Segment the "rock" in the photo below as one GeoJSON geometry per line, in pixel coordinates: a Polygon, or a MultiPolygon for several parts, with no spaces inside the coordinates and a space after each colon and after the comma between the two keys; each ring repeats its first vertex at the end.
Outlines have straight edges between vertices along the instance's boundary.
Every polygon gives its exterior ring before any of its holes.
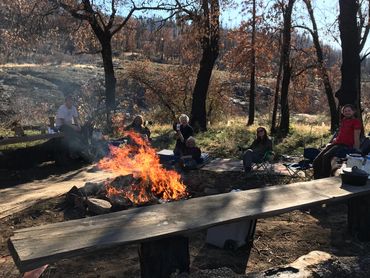
{"type": "Polygon", "coordinates": [[[87,196],[97,196],[100,191],[105,190],[105,187],[103,182],[98,183],[90,182],[86,182],[84,186],[79,190],[82,190],[85,194],[87,196]]]}
{"type": "Polygon", "coordinates": [[[208,277],[217,278],[237,278],[246,277],[245,275],[241,275],[234,273],[231,269],[224,267],[216,269],[211,269],[199,270],[193,273],[189,274],[185,273],[177,274],[173,274],[172,273],[171,278],[210,278],[208,277]]]}
{"type": "Polygon", "coordinates": [[[370,267],[367,266],[369,261],[366,262],[366,258],[359,261],[357,257],[337,257],[328,253],[320,251],[311,251],[309,254],[302,256],[292,263],[288,265],[272,268],[262,272],[248,274],[247,277],[256,278],[268,277],[271,278],[300,278],[319,277],[324,278],[337,277],[370,277],[370,267]]]}
{"type": "Polygon", "coordinates": [[[214,188],[207,187],[204,189],[204,193],[207,195],[212,195],[220,193],[218,189],[214,188]]]}

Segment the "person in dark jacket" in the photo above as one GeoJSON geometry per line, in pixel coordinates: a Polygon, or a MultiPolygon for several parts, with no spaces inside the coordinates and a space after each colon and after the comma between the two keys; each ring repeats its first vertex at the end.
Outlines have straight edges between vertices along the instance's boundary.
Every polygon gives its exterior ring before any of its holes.
{"type": "Polygon", "coordinates": [[[148,140],[152,139],[150,137],[151,133],[149,129],[145,126],[144,125],[144,120],[142,116],[141,115],[137,115],[133,120],[131,124],[130,124],[123,129],[126,131],[133,131],[143,136],[145,140],[146,139],[148,140]]]}
{"type": "Polygon", "coordinates": [[[273,151],[272,150],[272,140],[268,137],[267,130],[263,127],[261,126],[257,128],[256,133],[256,138],[252,143],[245,153],[243,155],[243,164],[245,172],[248,173],[252,170],[252,163],[255,163],[262,162],[267,152],[273,151]]]}
{"type": "Polygon", "coordinates": [[[175,136],[176,140],[176,143],[174,151],[174,155],[178,156],[182,156],[186,147],[186,141],[189,137],[194,135],[194,133],[193,129],[189,124],[189,118],[187,115],[183,114],[179,116],[179,123],[174,123],[173,127],[176,132],[175,136]]]}
{"type": "Polygon", "coordinates": [[[184,150],[183,155],[181,158],[181,162],[184,168],[193,169],[194,169],[198,166],[197,165],[203,162],[203,160],[201,156],[201,151],[199,147],[197,147],[195,138],[191,136],[186,140],[186,146],[184,150]]]}

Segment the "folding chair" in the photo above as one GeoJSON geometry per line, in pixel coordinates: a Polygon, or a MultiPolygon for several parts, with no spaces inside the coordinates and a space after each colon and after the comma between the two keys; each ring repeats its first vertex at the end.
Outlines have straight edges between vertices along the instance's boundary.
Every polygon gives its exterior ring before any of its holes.
{"type": "Polygon", "coordinates": [[[276,174],[272,166],[272,161],[276,154],[272,151],[267,151],[260,162],[254,162],[252,165],[252,174],[258,178],[266,182],[273,182],[276,174]]]}
{"type": "Polygon", "coordinates": [[[286,168],[290,176],[290,177],[295,178],[301,178],[301,177],[300,173],[304,173],[305,178],[306,178],[313,175],[309,175],[309,171],[313,168],[312,164],[314,159],[315,159],[320,152],[320,150],[316,148],[305,148],[303,152],[303,159],[300,161],[296,163],[285,163],[283,164],[286,168]]]}

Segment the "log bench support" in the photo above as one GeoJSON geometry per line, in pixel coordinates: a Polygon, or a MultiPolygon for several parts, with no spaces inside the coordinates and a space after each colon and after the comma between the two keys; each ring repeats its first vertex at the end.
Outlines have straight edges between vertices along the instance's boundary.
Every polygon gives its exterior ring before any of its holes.
{"type": "Polygon", "coordinates": [[[140,244],[139,253],[141,273],[141,278],[157,278],[170,277],[173,272],[179,274],[184,272],[189,273],[190,260],[188,243],[189,243],[188,237],[176,236],[157,240],[146,242],[140,244]]]}
{"type": "MultiPolygon", "coordinates": [[[[370,241],[370,181],[364,186],[356,186],[342,185],[340,178],[334,177],[324,179],[248,190],[215,195],[150,206],[145,206],[103,215],[17,230],[9,240],[9,250],[19,270],[25,272],[63,259],[91,253],[119,245],[140,243],[140,261],[142,277],[168,277],[170,272],[189,272],[189,253],[188,240],[184,235],[222,225],[243,221],[270,217],[302,208],[328,203],[343,201],[349,201],[348,216],[349,231],[360,240],[370,241]]],[[[246,234],[253,234],[247,238],[247,258],[253,245],[254,225],[253,230],[246,234]]]]}
{"type": "Polygon", "coordinates": [[[348,225],[349,233],[354,237],[361,241],[370,241],[370,195],[364,195],[366,196],[354,197],[348,201],[348,225]]]}

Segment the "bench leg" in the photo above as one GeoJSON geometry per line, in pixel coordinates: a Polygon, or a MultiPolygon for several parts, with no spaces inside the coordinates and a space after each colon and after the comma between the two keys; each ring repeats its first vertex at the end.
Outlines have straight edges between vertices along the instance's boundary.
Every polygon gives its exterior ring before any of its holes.
{"type": "Polygon", "coordinates": [[[361,241],[370,241],[370,195],[365,196],[357,197],[348,200],[348,228],[351,235],[357,238],[361,241]]]}
{"type": "Polygon", "coordinates": [[[171,276],[171,273],[178,273],[189,272],[190,260],[188,242],[188,238],[179,236],[141,243],[139,251],[141,274],[141,278],[166,278],[171,276]]]}

